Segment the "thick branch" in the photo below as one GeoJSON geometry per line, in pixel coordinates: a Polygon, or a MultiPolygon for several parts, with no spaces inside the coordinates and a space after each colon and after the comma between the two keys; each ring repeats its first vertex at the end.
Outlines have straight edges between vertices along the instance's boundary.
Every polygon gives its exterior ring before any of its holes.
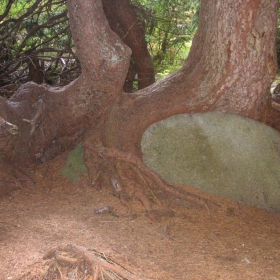
{"type": "Polygon", "coordinates": [[[136,68],[138,75],[138,89],[144,88],[154,83],[155,81],[153,61],[149,53],[147,48],[147,44],[145,38],[145,29],[144,22],[141,20],[133,9],[131,4],[129,0],[102,0],[105,13],[110,25],[111,29],[115,32],[120,36],[124,43],[130,47],[132,51],[132,58],[136,68]]]}
{"type": "Polygon", "coordinates": [[[107,80],[112,82],[106,85],[103,84],[104,89],[103,90],[108,93],[113,92],[117,93],[122,89],[129,64],[130,51],[122,42],[115,33],[112,32],[109,26],[103,11],[101,0],[95,1],[82,1],[68,0],[67,4],[69,12],[71,30],[77,51],[77,55],[81,63],[83,76],[84,75],[86,80],[92,83],[107,80]]]}

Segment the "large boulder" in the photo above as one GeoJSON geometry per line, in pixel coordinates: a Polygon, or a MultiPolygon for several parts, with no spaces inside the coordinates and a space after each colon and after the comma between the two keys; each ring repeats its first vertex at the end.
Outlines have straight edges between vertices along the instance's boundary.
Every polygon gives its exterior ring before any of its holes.
{"type": "Polygon", "coordinates": [[[243,203],[274,211],[280,211],[280,134],[270,127],[251,119],[236,115],[225,114],[217,112],[210,112],[201,114],[184,114],[174,116],[151,125],[145,132],[142,139],[143,160],[146,165],[156,171],[166,180],[170,182],[185,184],[202,189],[210,193],[220,196],[230,198],[243,203]]]}

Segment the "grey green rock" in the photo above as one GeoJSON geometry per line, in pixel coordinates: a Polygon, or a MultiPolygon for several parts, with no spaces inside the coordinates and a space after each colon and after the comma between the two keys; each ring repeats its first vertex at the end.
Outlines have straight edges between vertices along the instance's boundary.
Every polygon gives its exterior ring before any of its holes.
{"type": "Polygon", "coordinates": [[[200,114],[184,114],[174,116],[151,125],[145,132],[142,138],[142,144],[143,160],[146,165],[159,173],[165,180],[176,183],[186,184],[216,195],[229,198],[247,204],[274,211],[280,211],[280,134],[270,127],[251,119],[236,115],[225,114],[217,112],[211,112],[200,114]]]}

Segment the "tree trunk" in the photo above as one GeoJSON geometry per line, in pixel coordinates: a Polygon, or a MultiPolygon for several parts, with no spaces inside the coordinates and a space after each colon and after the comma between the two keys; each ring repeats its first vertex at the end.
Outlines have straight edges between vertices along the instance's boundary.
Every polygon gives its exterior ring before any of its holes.
{"type": "MultiPolygon", "coordinates": [[[[101,0],[97,1],[83,0],[84,1],[67,0],[70,22],[73,37],[82,69],[82,75],[75,81],[63,88],[57,89],[31,83],[25,85],[8,101],[0,99],[0,114],[4,121],[0,122],[0,147],[1,163],[17,164],[22,167],[31,162],[44,162],[71,147],[83,138],[86,152],[85,158],[91,181],[98,188],[102,185],[110,184],[120,197],[128,195],[120,187],[120,180],[127,186],[130,179],[151,185],[151,181],[164,189],[164,183],[158,176],[141,165],[141,151],[140,146],[142,134],[148,126],[155,122],[176,114],[200,112],[215,110],[247,116],[267,123],[271,121],[271,103],[269,90],[276,71],[275,37],[277,17],[277,0],[250,0],[246,1],[216,0],[203,0],[201,4],[199,28],[195,36],[189,56],[183,68],[163,80],[135,93],[123,93],[122,89],[129,65],[131,52],[110,28],[103,12],[101,0]],[[135,174],[125,178],[123,170],[135,174]],[[10,128],[5,120],[17,126],[10,128]]],[[[150,203],[138,192],[138,197],[148,209],[150,203]]],[[[168,191],[179,194],[169,186],[168,191]]]]}
{"type": "Polygon", "coordinates": [[[216,1],[202,1],[200,12],[200,23],[187,60],[183,68],[174,74],[142,91],[126,96],[117,108],[110,113],[112,121],[107,123],[106,132],[108,145],[116,146],[120,149],[132,149],[140,155],[140,140],[143,133],[150,124],[176,114],[202,112],[214,110],[246,116],[267,123],[271,123],[271,108],[270,87],[276,72],[275,37],[277,18],[277,1],[234,1],[216,1]]]}
{"type": "Polygon", "coordinates": [[[44,62],[39,60],[38,58],[30,58],[28,70],[28,81],[33,81],[38,84],[39,84],[43,83],[44,79],[44,62]]]}
{"type": "MultiPolygon", "coordinates": [[[[132,51],[132,62],[134,66],[135,64],[137,74],[138,90],[142,89],[154,83],[155,79],[153,62],[147,48],[147,44],[145,40],[145,27],[144,23],[138,16],[131,6],[130,1],[128,0],[103,0],[103,8],[110,26],[113,31],[117,33],[126,45],[129,46],[132,51]]],[[[132,92],[131,87],[127,92],[132,92]]],[[[128,84],[131,81],[127,81],[128,84]]],[[[126,86],[124,89],[129,87],[126,86]]]]}

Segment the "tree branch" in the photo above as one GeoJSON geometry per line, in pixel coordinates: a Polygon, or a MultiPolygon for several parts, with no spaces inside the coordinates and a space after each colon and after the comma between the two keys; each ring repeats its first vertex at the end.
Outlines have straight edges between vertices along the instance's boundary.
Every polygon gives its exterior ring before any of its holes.
{"type": "MultiPolygon", "coordinates": [[[[3,19],[7,16],[14,1],[15,0],[9,0],[9,1],[6,6],[4,13],[0,15],[0,21],[1,23],[3,19]]],[[[1,24],[0,26],[1,28],[1,24]]]]}
{"type": "Polygon", "coordinates": [[[115,33],[111,31],[103,11],[101,0],[95,1],[86,0],[86,1],[67,0],[67,4],[69,12],[71,30],[77,51],[77,55],[81,63],[83,76],[90,82],[104,80],[108,80],[112,81],[103,88],[107,93],[112,92],[117,93],[122,89],[126,76],[127,71],[129,66],[130,50],[126,47],[115,33]]]}

